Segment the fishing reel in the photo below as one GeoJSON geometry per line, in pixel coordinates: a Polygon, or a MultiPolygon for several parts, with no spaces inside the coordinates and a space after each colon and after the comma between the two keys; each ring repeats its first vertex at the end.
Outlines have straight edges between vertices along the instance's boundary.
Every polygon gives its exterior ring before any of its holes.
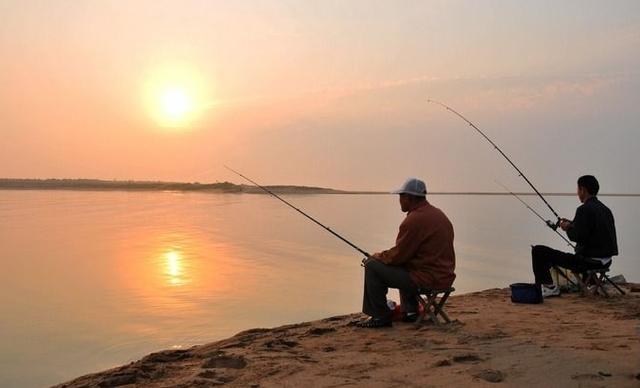
{"type": "Polygon", "coordinates": [[[552,221],[548,220],[546,221],[546,225],[552,229],[552,230],[556,231],[560,224],[561,220],[559,217],[558,219],[554,224],[552,221]]]}

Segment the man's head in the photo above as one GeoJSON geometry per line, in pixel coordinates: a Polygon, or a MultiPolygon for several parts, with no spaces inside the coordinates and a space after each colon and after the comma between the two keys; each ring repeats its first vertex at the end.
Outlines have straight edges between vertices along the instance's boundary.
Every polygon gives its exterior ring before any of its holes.
{"type": "Polygon", "coordinates": [[[594,176],[590,175],[584,175],[579,178],[577,182],[577,194],[581,202],[583,203],[589,198],[597,195],[599,190],[599,184],[597,180],[594,176]]]}
{"type": "Polygon", "coordinates": [[[403,212],[407,212],[413,210],[417,205],[426,201],[426,196],[427,192],[425,183],[423,181],[416,178],[408,178],[399,189],[392,192],[394,194],[399,194],[400,205],[403,212]]]}

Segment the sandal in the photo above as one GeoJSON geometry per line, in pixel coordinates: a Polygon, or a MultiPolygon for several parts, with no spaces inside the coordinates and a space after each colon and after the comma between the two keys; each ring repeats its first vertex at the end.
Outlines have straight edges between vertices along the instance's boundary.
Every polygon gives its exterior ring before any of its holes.
{"type": "Polygon", "coordinates": [[[362,328],[376,328],[391,327],[393,322],[389,319],[381,318],[376,318],[372,317],[368,319],[357,323],[356,322],[356,326],[362,328]]]}

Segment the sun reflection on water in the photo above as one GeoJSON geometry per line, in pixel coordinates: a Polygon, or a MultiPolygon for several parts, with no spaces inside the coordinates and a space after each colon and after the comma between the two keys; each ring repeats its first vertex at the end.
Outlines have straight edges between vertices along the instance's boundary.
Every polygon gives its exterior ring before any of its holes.
{"type": "Polygon", "coordinates": [[[147,314],[181,314],[182,319],[191,313],[200,313],[198,306],[200,300],[208,301],[215,295],[227,295],[233,291],[237,295],[232,279],[243,278],[248,285],[255,278],[247,275],[248,268],[245,262],[239,259],[239,255],[230,245],[203,235],[198,229],[183,229],[179,231],[161,230],[150,233],[146,230],[136,231],[128,231],[127,238],[130,243],[122,247],[122,253],[119,257],[118,265],[125,287],[135,292],[136,300],[143,304],[147,314]]]}
{"type": "Polygon", "coordinates": [[[181,285],[185,283],[183,276],[184,272],[183,268],[182,255],[178,251],[172,250],[165,253],[165,274],[167,275],[169,283],[173,285],[181,285]]]}

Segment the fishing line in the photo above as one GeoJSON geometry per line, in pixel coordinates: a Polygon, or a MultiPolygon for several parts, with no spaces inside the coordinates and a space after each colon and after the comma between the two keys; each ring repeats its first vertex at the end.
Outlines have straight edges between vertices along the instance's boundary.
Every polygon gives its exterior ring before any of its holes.
{"type": "MultiPolygon", "coordinates": [[[[504,188],[508,193],[512,195],[517,199],[527,208],[532,212],[541,220],[546,224],[548,225],[549,220],[546,220],[526,202],[519,196],[515,193],[513,192],[504,185],[498,181],[496,180],[495,182],[504,188]]],[[[575,246],[564,236],[556,229],[553,229],[555,233],[563,239],[567,244],[573,248],[575,248],[575,246]]]]}
{"type": "Polygon", "coordinates": [[[318,225],[326,230],[330,233],[344,242],[365,256],[366,259],[371,255],[358,247],[328,227],[324,225],[309,215],[293,205],[276,194],[267,188],[259,184],[237,171],[236,171],[225,165],[224,166],[225,168],[246,180],[284,203],[318,225]]]}
{"type": "Polygon", "coordinates": [[[491,140],[488,136],[469,120],[464,116],[455,110],[443,103],[429,99],[427,101],[434,104],[440,105],[466,122],[470,126],[483,136],[509,163],[535,192],[557,218],[557,222],[555,224],[550,221],[544,222],[552,229],[556,230],[561,219],[559,215],[547,201],[544,197],[524,174],[502,150],[498,146],[495,142],[491,140]]]}

